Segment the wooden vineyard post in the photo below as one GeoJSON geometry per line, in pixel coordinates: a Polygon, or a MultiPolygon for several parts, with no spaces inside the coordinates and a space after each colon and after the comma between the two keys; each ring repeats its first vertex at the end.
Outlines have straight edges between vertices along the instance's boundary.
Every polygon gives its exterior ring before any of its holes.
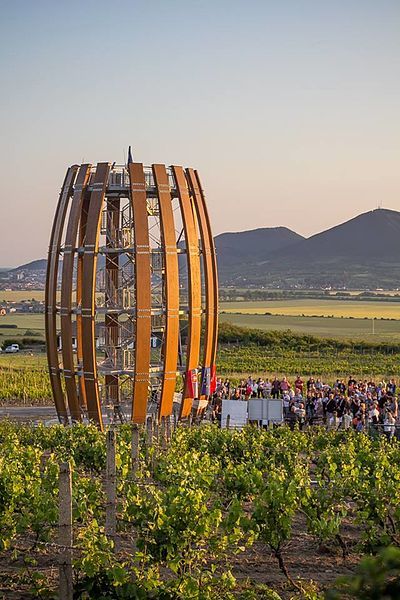
{"type": "Polygon", "coordinates": [[[169,417],[167,417],[166,424],[166,437],[168,444],[171,440],[171,418],[169,417]]]}
{"type": "Polygon", "coordinates": [[[73,600],[73,582],[72,559],[73,534],[72,523],[72,476],[70,463],[61,463],[59,475],[59,527],[58,542],[60,546],[59,559],[59,596],[60,600],[73,600]]]}
{"type": "Polygon", "coordinates": [[[161,419],[161,429],[160,433],[161,437],[161,447],[164,451],[165,450],[167,445],[166,434],[166,417],[163,416],[161,419]]]}
{"type": "Polygon", "coordinates": [[[149,450],[153,443],[153,420],[151,416],[150,415],[147,419],[146,426],[146,460],[148,464],[149,462],[150,454],[149,450]]]}
{"type": "Polygon", "coordinates": [[[154,419],[153,424],[153,436],[155,439],[155,443],[158,449],[159,442],[160,430],[159,424],[157,419],[154,419]]]}
{"type": "Polygon", "coordinates": [[[152,417],[148,417],[147,419],[146,430],[146,446],[149,447],[152,445],[153,439],[153,426],[152,417]]]}
{"type": "Polygon", "coordinates": [[[116,434],[115,430],[111,429],[107,431],[107,452],[106,475],[106,516],[105,531],[108,538],[113,541],[115,548],[116,528],[116,434]]]}
{"type": "Polygon", "coordinates": [[[134,424],[132,428],[132,436],[131,457],[132,473],[132,477],[135,477],[137,469],[139,457],[139,429],[137,424],[134,424]]]}

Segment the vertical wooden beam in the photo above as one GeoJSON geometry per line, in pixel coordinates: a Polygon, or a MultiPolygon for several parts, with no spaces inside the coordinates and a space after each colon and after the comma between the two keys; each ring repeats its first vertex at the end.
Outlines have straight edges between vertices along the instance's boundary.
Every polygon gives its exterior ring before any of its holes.
{"type": "Polygon", "coordinates": [[[128,167],[130,180],[130,192],[134,224],[135,249],[136,309],[135,332],[135,361],[133,383],[132,414],[132,421],[136,423],[145,423],[146,418],[150,379],[149,374],[150,365],[151,319],[151,260],[145,178],[143,167],[142,163],[130,163],[128,167]]]}
{"type": "MultiPolygon", "coordinates": [[[[79,404],[82,409],[87,410],[86,392],[84,383],[83,362],[82,324],[82,316],[81,312],[82,304],[83,274],[83,253],[81,250],[78,254],[77,264],[76,287],[76,305],[78,310],[76,316],[77,338],[77,361],[79,372],[78,384],[79,394],[79,404]]],[[[85,245],[87,220],[90,202],[90,195],[88,192],[83,199],[79,224],[78,247],[81,249],[85,245]]]]}
{"type": "Polygon", "coordinates": [[[201,302],[201,275],[198,236],[196,223],[191,200],[189,194],[187,182],[183,168],[179,166],[172,166],[173,173],[178,193],[185,236],[187,257],[188,277],[189,312],[188,315],[188,336],[186,360],[186,369],[184,386],[180,411],[180,418],[186,418],[190,413],[192,408],[193,396],[190,392],[188,382],[186,378],[190,377],[191,371],[199,367],[200,344],[202,307],[201,302]]]}
{"type": "Polygon", "coordinates": [[[211,366],[215,369],[218,340],[218,315],[219,309],[218,304],[219,300],[218,285],[218,269],[215,245],[206,201],[203,187],[197,170],[195,170],[195,174],[200,192],[203,210],[207,232],[209,245],[209,249],[211,257],[212,273],[212,294],[213,296],[211,320],[212,318],[212,333],[211,356],[211,366]]]}
{"type": "Polygon", "coordinates": [[[56,305],[60,248],[64,224],[68,207],[69,201],[73,191],[73,186],[78,169],[78,165],[74,165],[68,169],[61,191],[51,233],[48,256],[45,295],[45,317],[46,343],[48,364],[51,386],[58,416],[60,422],[67,423],[68,419],[67,409],[64,394],[62,387],[59,366],[57,343],[57,309],[56,305]]]}
{"type": "MultiPolygon", "coordinates": [[[[203,362],[203,368],[210,369],[210,376],[215,368],[217,341],[218,317],[218,292],[217,267],[214,241],[212,235],[210,222],[205,201],[204,193],[201,187],[199,178],[197,172],[192,169],[187,169],[186,172],[197,216],[203,256],[206,304],[205,305],[205,328],[203,362]]],[[[200,396],[199,410],[203,409],[207,403],[207,396],[200,396]]]]}
{"type": "Polygon", "coordinates": [[[88,215],[87,220],[82,273],[82,340],[84,381],[89,419],[94,421],[103,430],[103,426],[97,374],[95,328],[95,305],[97,253],[98,250],[102,210],[110,169],[110,163],[98,163],[91,187],[92,188],[88,215]]]}
{"type": "Polygon", "coordinates": [[[61,306],[60,310],[61,320],[61,334],[64,378],[70,414],[73,421],[81,421],[81,413],[76,386],[75,370],[72,339],[72,294],[74,270],[74,262],[76,251],[76,245],[79,222],[81,214],[82,205],[90,175],[90,164],[84,164],[79,169],[73,195],[65,239],[63,259],[61,294],[61,306]]]}
{"type": "Polygon", "coordinates": [[[160,227],[165,270],[164,279],[165,301],[166,321],[164,339],[164,366],[161,385],[161,394],[158,417],[160,419],[164,416],[172,415],[174,393],[176,384],[176,375],[178,355],[179,327],[179,276],[175,226],[173,213],[169,180],[165,165],[156,164],[152,166],[154,175],[159,203],[160,215],[160,227]]]}

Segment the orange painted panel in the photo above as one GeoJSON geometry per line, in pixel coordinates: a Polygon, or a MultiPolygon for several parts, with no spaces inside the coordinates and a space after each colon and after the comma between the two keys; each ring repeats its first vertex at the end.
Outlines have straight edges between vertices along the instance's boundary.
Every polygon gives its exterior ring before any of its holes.
{"type": "Polygon", "coordinates": [[[70,414],[73,421],[81,421],[81,415],[76,386],[75,370],[72,339],[72,296],[73,282],[74,260],[76,252],[76,245],[79,221],[83,202],[90,174],[90,165],[84,164],[79,169],[75,185],[64,245],[61,294],[61,307],[60,311],[61,319],[61,330],[63,365],[63,370],[66,390],[70,414]]]}
{"type": "Polygon", "coordinates": [[[150,364],[151,320],[151,260],[145,178],[143,166],[141,163],[130,163],[128,167],[130,179],[130,188],[134,225],[135,247],[136,311],[135,338],[135,366],[133,382],[132,421],[136,423],[144,423],[146,419],[150,380],[149,373],[150,364]]]}
{"type": "MultiPolygon", "coordinates": [[[[179,166],[173,166],[172,168],[178,192],[185,236],[187,256],[188,274],[189,311],[188,318],[188,335],[185,377],[187,377],[189,372],[199,367],[200,342],[201,334],[201,317],[202,313],[201,296],[201,279],[200,260],[197,227],[191,199],[189,195],[188,187],[186,177],[183,168],[179,166]]],[[[193,401],[193,397],[190,393],[188,382],[185,381],[180,412],[180,417],[184,418],[189,416],[192,408],[193,401]]]]}
{"type": "Polygon", "coordinates": [[[166,321],[164,337],[164,369],[162,377],[160,406],[159,407],[159,419],[172,414],[174,393],[176,384],[176,376],[178,353],[179,331],[179,276],[175,226],[168,175],[164,165],[156,164],[152,166],[156,185],[160,211],[160,226],[165,270],[164,279],[166,321]]]}
{"type": "Polygon", "coordinates": [[[95,334],[95,299],[97,255],[100,231],[102,208],[110,170],[110,163],[98,163],[91,187],[94,188],[91,192],[85,239],[82,274],[82,340],[83,362],[84,381],[89,419],[94,420],[102,430],[103,426],[98,384],[96,357],[95,334]]]}
{"type": "Polygon", "coordinates": [[[57,348],[56,298],[58,278],[58,267],[60,250],[64,224],[70,198],[72,194],[74,181],[79,167],[75,165],[68,169],[61,191],[58,203],[51,233],[48,257],[45,298],[45,321],[48,365],[52,390],[58,416],[60,421],[66,423],[68,418],[64,393],[62,389],[57,348]]]}

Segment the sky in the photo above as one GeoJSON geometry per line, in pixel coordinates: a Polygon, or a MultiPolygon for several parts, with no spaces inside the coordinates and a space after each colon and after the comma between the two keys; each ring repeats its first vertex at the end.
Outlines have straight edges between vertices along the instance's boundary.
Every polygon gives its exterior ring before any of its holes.
{"type": "Polygon", "coordinates": [[[124,163],[128,145],[132,144],[134,159],[146,163],[180,164],[198,169],[205,189],[214,233],[283,225],[307,236],[379,206],[400,210],[400,2],[396,0],[157,0],[146,1],[126,0],[0,0],[0,266],[14,266],[45,256],[58,195],[67,167],[73,163],[105,161],[124,163]]]}

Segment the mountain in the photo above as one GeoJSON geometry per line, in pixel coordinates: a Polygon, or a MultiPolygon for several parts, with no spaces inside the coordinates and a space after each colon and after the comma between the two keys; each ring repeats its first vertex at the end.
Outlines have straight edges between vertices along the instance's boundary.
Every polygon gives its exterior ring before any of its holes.
{"type": "MultiPolygon", "coordinates": [[[[263,228],[247,231],[223,233],[215,237],[220,283],[245,287],[249,285],[283,288],[288,287],[343,287],[359,289],[375,289],[381,287],[393,289],[400,288],[400,212],[387,209],[377,209],[359,215],[352,219],[308,238],[307,239],[285,227],[263,228]]],[[[31,271],[33,278],[36,271],[44,271],[46,267],[46,259],[40,259],[21,266],[8,272],[31,271]]]]}
{"type": "Polygon", "coordinates": [[[215,237],[215,242],[220,276],[229,276],[230,271],[235,270],[240,266],[246,267],[249,263],[256,263],[268,260],[272,253],[300,242],[305,239],[300,235],[285,227],[278,227],[274,228],[261,228],[253,230],[238,232],[230,232],[221,234],[215,237]]]}
{"type": "Polygon", "coordinates": [[[353,261],[357,258],[363,261],[368,260],[386,259],[399,261],[400,257],[400,212],[387,209],[376,209],[357,216],[348,221],[305,239],[299,243],[283,250],[281,257],[289,257],[299,262],[315,257],[319,260],[336,260],[340,257],[353,261]]]}
{"type": "Polygon", "coordinates": [[[338,286],[366,288],[375,287],[400,287],[400,212],[386,209],[377,209],[360,215],[346,222],[291,245],[270,253],[266,260],[250,264],[245,270],[239,267],[231,270],[231,276],[237,283],[241,280],[248,283],[284,286],[338,286]]]}
{"type": "Polygon", "coordinates": [[[39,259],[22,265],[10,270],[10,272],[23,271],[39,271],[46,270],[47,263],[47,259],[39,259]]]}

